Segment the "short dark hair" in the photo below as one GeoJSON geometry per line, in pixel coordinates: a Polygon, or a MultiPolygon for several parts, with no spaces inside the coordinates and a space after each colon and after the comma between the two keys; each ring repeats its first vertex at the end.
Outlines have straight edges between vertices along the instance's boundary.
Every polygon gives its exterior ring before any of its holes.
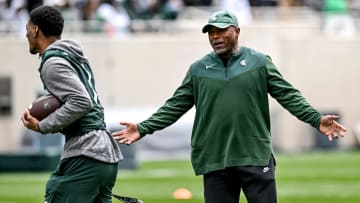
{"type": "Polygon", "coordinates": [[[62,33],[64,25],[64,19],[61,13],[56,8],[49,6],[40,6],[33,10],[30,14],[30,21],[35,25],[39,26],[40,31],[41,30],[45,37],[54,36],[60,36],[62,33]]]}

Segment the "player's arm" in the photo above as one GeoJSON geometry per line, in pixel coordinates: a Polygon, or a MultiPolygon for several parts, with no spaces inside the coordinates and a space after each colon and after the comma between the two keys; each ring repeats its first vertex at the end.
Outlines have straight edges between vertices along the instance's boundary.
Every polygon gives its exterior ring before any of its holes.
{"type": "Polygon", "coordinates": [[[42,133],[52,133],[57,132],[69,125],[78,119],[91,109],[93,104],[89,95],[85,87],[78,76],[76,72],[69,63],[65,60],[61,58],[53,57],[48,59],[44,65],[41,73],[43,80],[47,87],[48,91],[60,99],[63,104],[59,109],[53,113],[43,120],[39,122],[39,128],[42,133]]]}

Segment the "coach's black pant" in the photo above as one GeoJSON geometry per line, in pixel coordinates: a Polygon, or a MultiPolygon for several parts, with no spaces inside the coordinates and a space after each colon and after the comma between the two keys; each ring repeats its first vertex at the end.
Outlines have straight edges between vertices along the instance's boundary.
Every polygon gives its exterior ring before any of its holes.
{"type": "Polygon", "coordinates": [[[230,167],[223,170],[215,171],[204,175],[204,189],[205,203],[239,203],[241,189],[242,189],[246,198],[248,203],[277,203],[277,198],[275,178],[275,161],[272,156],[268,165],[259,167],[257,166],[235,167],[230,167]]]}

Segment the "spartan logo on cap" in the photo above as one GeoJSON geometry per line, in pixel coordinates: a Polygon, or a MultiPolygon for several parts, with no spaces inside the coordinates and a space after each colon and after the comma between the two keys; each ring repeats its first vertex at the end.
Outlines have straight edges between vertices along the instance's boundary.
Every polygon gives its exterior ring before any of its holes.
{"type": "Polygon", "coordinates": [[[211,16],[211,21],[216,21],[217,16],[215,15],[217,14],[213,14],[212,18],[211,16]]]}

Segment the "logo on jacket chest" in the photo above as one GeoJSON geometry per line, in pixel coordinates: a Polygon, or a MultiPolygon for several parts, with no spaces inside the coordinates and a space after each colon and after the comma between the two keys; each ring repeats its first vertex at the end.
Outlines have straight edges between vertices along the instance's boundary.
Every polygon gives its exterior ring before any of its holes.
{"type": "Polygon", "coordinates": [[[247,61],[244,59],[240,61],[240,65],[242,66],[246,66],[247,65],[247,61]]]}
{"type": "Polygon", "coordinates": [[[215,64],[211,64],[209,65],[205,65],[205,69],[209,69],[210,68],[215,67],[215,64]]]}

